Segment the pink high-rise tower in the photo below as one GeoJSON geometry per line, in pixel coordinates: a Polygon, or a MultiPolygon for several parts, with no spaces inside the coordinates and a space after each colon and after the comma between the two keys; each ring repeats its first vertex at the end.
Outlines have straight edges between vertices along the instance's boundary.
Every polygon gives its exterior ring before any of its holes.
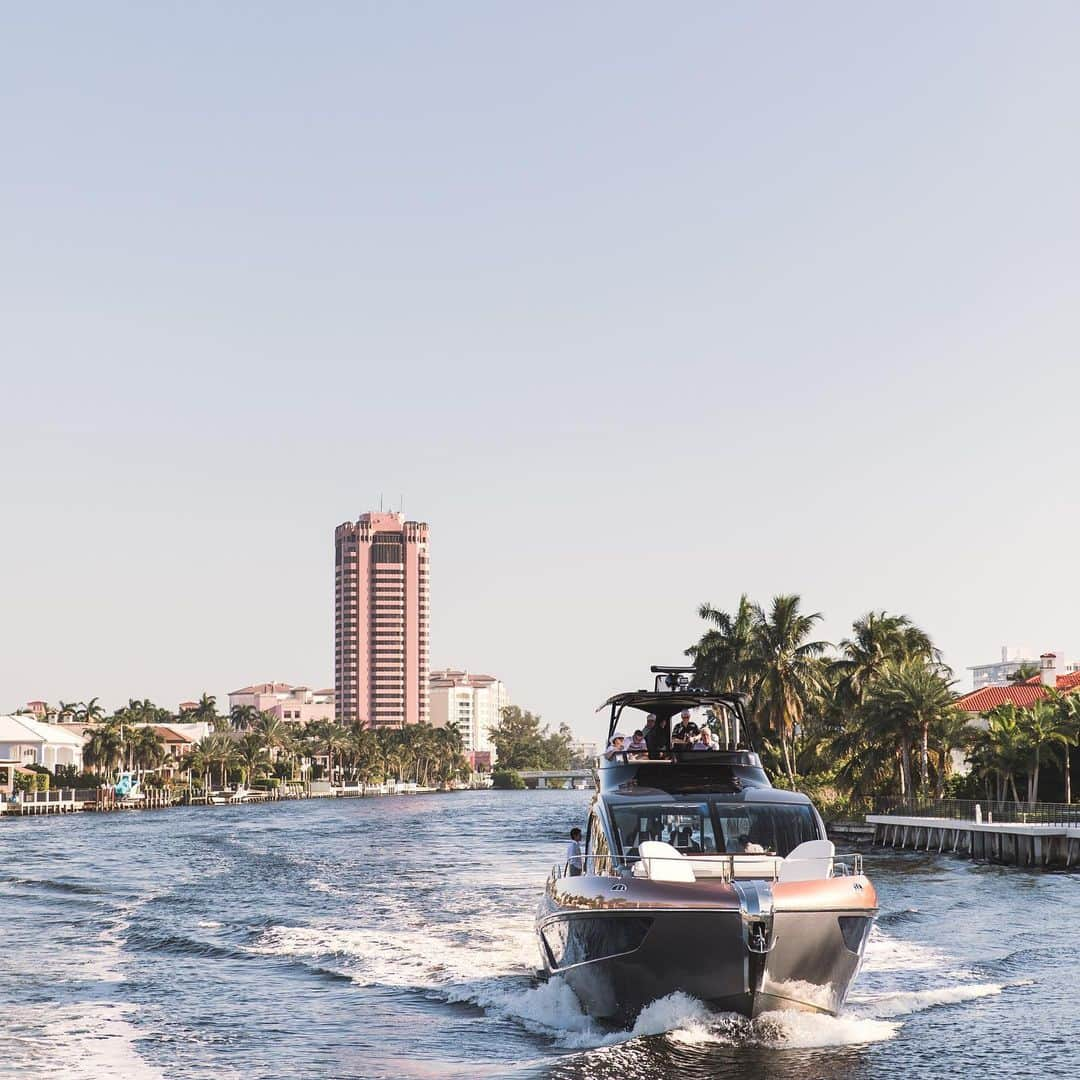
{"type": "Polygon", "coordinates": [[[368,727],[399,727],[429,720],[429,563],[427,523],[406,521],[401,513],[370,512],[335,529],[335,711],[339,722],[358,722],[368,727]]]}

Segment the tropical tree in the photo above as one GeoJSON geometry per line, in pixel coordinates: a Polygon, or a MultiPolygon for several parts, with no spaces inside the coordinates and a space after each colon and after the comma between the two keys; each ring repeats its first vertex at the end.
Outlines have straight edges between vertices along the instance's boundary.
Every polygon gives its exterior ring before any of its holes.
{"type": "Polygon", "coordinates": [[[113,773],[120,765],[123,759],[123,745],[119,725],[110,723],[96,724],[85,742],[83,750],[83,758],[86,765],[93,769],[103,771],[107,780],[111,780],[113,773]]]}
{"type": "Polygon", "coordinates": [[[928,661],[938,659],[937,653],[928,635],[904,615],[891,615],[883,611],[870,611],[852,624],[852,636],[841,641],[839,646],[840,657],[833,662],[837,703],[842,707],[854,708],[861,704],[874,680],[889,663],[898,663],[906,659],[924,659],[928,661]]]}
{"type": "Polygon", "coordinates": [[[259,713],[252,727],[252,731],[259,739],[269,753],[269,757],[273,760],[291,748],[293,740],[289,725],[272,713],[264,711],[259,713]]]}
{"type": "Polygon", "coordinates": [[[100,722],[105,716],[105,710],[99,703],[98,697],[94,697],[86,701],[81,703],[75,707],[75,714],[79,722],[90,724],[100,722]]]}
{"type": "Polygon", "coordinates": [[[326,756],[328,760],[328,777],[332,784],[334,777],[334,755],[346,746],[349,734],[344,727],[331,720],[325,719],[309,722],[304,729],[304,736],[312,756],[326,756]]]}
{"type": "Polygon", "coordinates": [[[235,742],[235,760],[242,773],[242,782],[247,784],[253,776],[270,771],[270,760],[268,748],[260,734],[256,730],[245,734],[235,742]]]}
{"type": "Polygon", "coordinates": [[[540,717],[517,706],[508,706],[502,710],[499,722],[489,730],[490,740],[495,749],[500,767],[507,769],[568,769],[572,759],[571,745],[574,733],[564,723],[554,734],[547,725],[543,725],[540,717]]]}
{"type": "Polygon", "coordinates": [[[1041,766],[1045,759],[1057,757],[1057,748],[1060,744],[1059,709],[1056,703],[1044,697],[1034,702],[1028,709],[1024,710],[1022,728],[1028,752],[1027,787],[1028,804],[1033,807],[1038,800],[1039,781],[1041,766]]]}
{"type": "Polygon", "coordinates": [[[764,728],[780,740],[784,770],[792,783],[796,773],[791,744],[796,725],[802,725],[808,711],[823,704],[827,673],[823,658],[829,643],[811,638],[814,628],[821,619],[820,613],[805,614],[800,611],[800,598],[795,595],[781,595],[774,598],[768,612],[755,606],[754,652],[757,675],[753,695],[754,716],[764,728]]]}
{"type": "Polygon", "coordinates": [[[1054,703],[1057,713],[1056,737],[1062,747],[1064,782],[1064,795],[1066,803],[1071,803],[1071,750],[1080,744],[1080,697],[1076,694],[1061,694],[1050,689],[1047,694],[1047,699],[1054,703]]]}
{"type": "Polygon", "coordinates": [[[912,760],[914,745],[919,745],[920,789],[926,795],[929,791],[930,732],[933,727],[946,725],[954,709],[950,682],[939,665],[922,658],[914,658],[886,664],[874,681],[861,710],[861,717],[879,734],[892,736],[899,750],[903,794],[912,792],[912,760]]]}
{"type": "Polygon", "coordinates": [[[194,708],[188,710],[184,717],[192,722],[201,722],[210,724],[213,729],[217,730],[221,719],[217,712],[216,697],[203,692],[194,708]]]}
{"type": "Polygon", "coordinates": [[[211,733],[198,744],[205,760],[209,763],[211,772],[216,767],[219,771],[221,787],[224,788],[227,784],[228,770],[237,764],[237,751],[236,744],[229,735],[222,733],[211,733]]]}
{"type": "Polygon", "coordinates": [[[259,717],[259,711],[251,704],[231,706],[230,715],[230,722],[234,731],[245,731],[252,727],[259,717]]]}
{"type": "Polygon", "coordinates": [[[165,759],[167,752],[164,740],[153,725],[145,725],[130,729],[127,733],[125,741],[129,767],[144,770],[156,769],[165,759]]]}
{"type": "Polygon", "coordinates": [[[1027,755],[1027,739],[1022,724],[1022,711],[1013,702],[1006,702],[983,714],[986,728],[975,732],[969,760],[976,775],[988,783],[993,780],[996,786],[996,802],[1004,802],[1007,789],[1011,791],[1013,799],[1018,805],[1021,801],[1015,783],[1016,771],[1022,767],[1027,755]]]}
{"type": "Polygon", "coordinates": [[[693,659],[697,684],[717,692],[752,692],[758,667],[757,634],[759,623],[756,608],[743,593],[733,616],[704,602],[698,609],[698,615],[710,625],[697,644],[686,650],[686,655],[693,659]]]}

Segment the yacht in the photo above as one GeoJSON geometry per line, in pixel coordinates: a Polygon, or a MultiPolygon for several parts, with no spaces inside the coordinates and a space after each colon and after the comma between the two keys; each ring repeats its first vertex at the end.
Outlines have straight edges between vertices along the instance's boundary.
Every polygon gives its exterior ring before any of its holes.
{"type": "Polygon", "coordinates": [[[863,872],[861,855],[838,855],[811,800],[804,794],[772,787],[755,749],[742,695],[695,689],[692,668],[654,666],[655,688],[615,694],[597,711],[608,711],[608,750],[600,757],[598,790],[591,804],[582,859],[553,867],[538,910],[536,927],[545,972],[565,978],[588,1013],[600,1019],[629,1025],[644,1006],[678,990],[721,1010],[752,1016],[787,1008],[837,1014],[860,967],[877,906],[875,889],[863,872]],[[631,752],[621,726],[648,731],[649,751],[631,752]]]}

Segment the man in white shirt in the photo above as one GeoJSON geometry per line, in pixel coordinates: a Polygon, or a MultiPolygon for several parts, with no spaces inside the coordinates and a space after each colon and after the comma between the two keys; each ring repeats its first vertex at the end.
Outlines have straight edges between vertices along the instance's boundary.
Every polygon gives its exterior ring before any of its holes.
{"type": "Polygon", "coordinates": [[[581,844],[582,834],[580,828],[575,827],[570,830],[570,839],[566,845],[565,852],[565,860],[570,876],[580,876],[583,872],[583,865],[584,861],[581,844]]]}

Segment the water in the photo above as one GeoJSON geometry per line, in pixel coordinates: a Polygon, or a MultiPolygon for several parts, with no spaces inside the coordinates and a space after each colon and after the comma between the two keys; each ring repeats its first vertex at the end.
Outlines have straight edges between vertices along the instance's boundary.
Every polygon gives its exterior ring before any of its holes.
{"type": "Polygon", "coordinates": [[[571,823],[583,824],[586,792],[482,792],[0,821],[0,1075],[76,1078],[523,1077],[585,1078],[717,1077],[1074,1076],[1080,1069],[1072,1029],[1080,1013],[1073,979],[1080,957],[1080,876],[1032,873],[910,853],[876,852],[869,861],[883,911],[848,1011],[838,1019],[786,1012],[757,1022],[710,1014],[693,1000],[678,995],[650,1006],[631,1032],[604,1031],[583,1015],[565,984],[538,982],[532,916],[540,888],[571,823]]]}

